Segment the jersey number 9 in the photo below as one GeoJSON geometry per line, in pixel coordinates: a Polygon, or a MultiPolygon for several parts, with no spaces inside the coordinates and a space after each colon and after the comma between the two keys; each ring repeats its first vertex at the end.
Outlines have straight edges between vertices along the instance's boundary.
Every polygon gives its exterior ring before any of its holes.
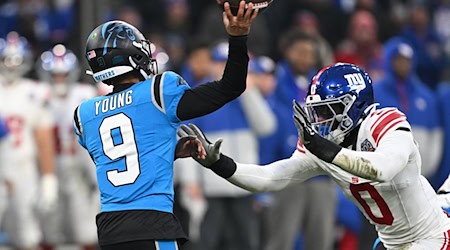
{"type": "Polygon", "coordinates": [[[107,171],[107,179],[115,186],[120,186],[134,183],[140,174],[140,169],[138,153],[134,132],[131,119],[123,113],[120,113],[104,119],[99,127],[104,154],[112,161],[125,157],[126,170],[120,171],[116,169],[107,171]],[[113,130],[118,130],[120,134],[121,140],[119,143],[113,139],[113,130]]]}

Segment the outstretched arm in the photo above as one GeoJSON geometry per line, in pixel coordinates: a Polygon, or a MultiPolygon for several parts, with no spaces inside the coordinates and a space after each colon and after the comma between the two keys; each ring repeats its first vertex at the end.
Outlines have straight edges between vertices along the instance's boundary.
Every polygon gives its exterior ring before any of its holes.
{"type": "Polygon", "coordinates": [[[221,80],[216,81],[203,84],[186,91],[179,102],[177,109],[177,117],[181,120],[187,120],[208,114],[218,109],[230,101],[236,98],[243,93],[246,87],[246,82],[248,65],[247,36],[250,30],[251,25],[259,11],[252,11],[252,3],[249,3],[249,7],[244,12],[244,1],[242,1],[237,16],[233,16],[228,3],[225,4],[225,11],[223,14],[224,24],[229,36],[229,53],[223,76],[221,80]]]}
{"type": "Polygon", "coordinates": [[[280,160],[264,166],[249,164],[236,163],[236,172],[226,180],[240,187],[253,192],[263,192],[278,191],[288,187],[305,181],[315,176],[326,174],[312,162],[309,161],[304,153],[296,152],[288,159],[280,160]]]}
{"type": "Polygon", "coordinates": [[[313,154],[323,161],[334,164],[343,170],[360,177],[370,180],[383,182],[388,181],[395,177],[407,165],[410,155],[416,150],[413,138],[406,121],[402,123],[406,127],[396,130],[387,132],[379,142],[379,145],[374,152],[365,152],[350,150],[342,147],[316,134],[311,127],[311,125],[308,121],[304,110],[294,100],[294,122],[298,130],[299,136],[307,149],[313,154]]]}
{"type": "Polygon", "coordinates": [[[206,153],[206,159],[195,159],[203,166],[210,169],[220,176],[226,179],[230,182],[240,187],[253,192],[258,192],[277,191],[297,183],[300,183],[310,178],[318,175],[325,174],[317,165],[314,161],[309,158],[304,152],[295,151],[291,158],[279,161],[263,166],[252,164],[245,164],[237,163],[232,159],[227,156],[220,153],[221,139],[213,144],[206,139],[201,130],[191,123],[189,127],[183,124],[178,134],[182,137],[189,136],[195,136],[201,141],[206,153]]]}

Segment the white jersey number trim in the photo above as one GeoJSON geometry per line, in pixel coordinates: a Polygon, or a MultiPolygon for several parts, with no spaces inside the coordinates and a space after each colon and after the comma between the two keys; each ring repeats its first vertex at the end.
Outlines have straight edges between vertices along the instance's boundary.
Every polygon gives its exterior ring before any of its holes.
{"type": "Polygon", "coordinates": [[[140,166],[134,132],[131,119],[123,113],[121,113],[105,118],[102,122],[99,128],[104,154],[113,161],[119,158],[125,157],[126,167],[126,171],[112,170],[107,171],[107,178],[115,187],[134,183],[140,174],[140,166]],[[121,136],[122,142],[115,144],[115,143],[112,137],[113,130],[118,130],[121,136]]]}

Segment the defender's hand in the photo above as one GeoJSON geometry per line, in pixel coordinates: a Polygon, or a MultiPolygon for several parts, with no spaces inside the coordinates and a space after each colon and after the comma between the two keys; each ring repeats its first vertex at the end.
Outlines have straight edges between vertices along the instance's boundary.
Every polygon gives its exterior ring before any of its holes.
{"type": "Polygon", "coordinates": [[[194,136],[187,136],[179,139],[176,146],[175,153],[175,159],[179,158],[183,158],[190,157],[201,159],[205,159],[206,155],[206,152],[202,145],[201,141],[196,138],[198,137],[194,136]]]}
{"type": "Polygon", "coordinates": [[[293,110],[294,116],[293,114],[294,123],[297,129],[299,138],[305,146],[306,148],[309,143],[310,143],[313,138],[315,134],[314,130],[312,128],[311,124],[307,118],[307,116],[303,108],[294,100],[293,101],[293,110]]]}
{"type": "Polygon", "coordinates": [[[223,140],[219,139],[213,144],[207,139],[203,133],[197,126],[193,124],[189,124],[189,127],[183,124],[177,132],[178,136],[182,138],[190,136],[195,136],[201,143],[206,152],[206,156],[205,159],[193,158],[203,166],[208,168],[220,159],[220,147],[223,140]]]}
{"type": "Polygon", "coordinates": [[[241,1],[239,7],[238,11],[237,16],[233,16],[230,7],[230,5],[227,1],[224,5],[223,20],[227,33],[232,36],[241,36],[246,35],[249,33],[251,25],[257,16],[258,14],[258,9],[253,10],[253,3],[248,3],[247,9],[245,6],[245,1],[241,1]]]}

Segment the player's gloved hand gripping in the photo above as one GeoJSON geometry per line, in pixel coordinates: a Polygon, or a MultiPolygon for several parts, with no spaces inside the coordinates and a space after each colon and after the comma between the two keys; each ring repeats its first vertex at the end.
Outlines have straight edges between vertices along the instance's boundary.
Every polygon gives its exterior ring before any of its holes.
{"type": "Polygon", "coordinates": [[[193,136],[189,135],[182,137],[180,135],[180,138],[177,143],[175,151],[175,159],[181,158],[192,157],[195,159],[205,159],[206,155],[206,152],[200,140],[198,140],[196,136],[192,135],[193,136]]]}
{"type": "Polygon", "coordinates": [[[331,163],[336,156],[342,148],[342,147],[322,137],[315,132],[311,125],[311,124],[303,107],[302,107],[293,99],[293,117],[294,123],[297,129],[299,138],[307,149],[313,154],[322,160],[331,163]]]}
{"type": "Polygon", "coordinates": [[[253,3],[248,3],[248,7],[245,11],[245,1],[241,1],[239,7],[238,12],[236,16],[233,15],[230,8],[230,5],[227,1],[224,5],[223,20],[227,33],[231,36],[242,36],[247,35],[250,31],[250,27],[254,20],[258,14],[258,9],[253,10],[253,3]]]}
{"type": "Polygon", "coordinates": [[[203,166],[210,169],[218,175],[224,178],[228,178],[233,175],[236,170],[236,163],[230,158],[220,152],[220,148],[222,143],[222,139],[219,139],[213,143],[212,143],[206,138],[204,134],[197,126],[193,124],[189,124],[189,126],[181,125],[180,129],[177,131],[178,135],[182,138],[190,136],[194,136],[198,138],[201,142],[206,152],[206,156],[205,159],[193,158],[203,166]]]}
{"type": "Polygon", "coordinates": [[[178,136],[182,139],[187,138],[191,138],[193,137],[198,139],[206,152],[206,156],[202,158],[193,158],[197,161],[203,166],[208,168],[220,159],[220,147],[223,140],[221,139],[217,140],[214,144],[209,141],[203,133],[197,126],[193,124],[189,124],[189,126],[183,124],[177,132],[178,136]]]}

